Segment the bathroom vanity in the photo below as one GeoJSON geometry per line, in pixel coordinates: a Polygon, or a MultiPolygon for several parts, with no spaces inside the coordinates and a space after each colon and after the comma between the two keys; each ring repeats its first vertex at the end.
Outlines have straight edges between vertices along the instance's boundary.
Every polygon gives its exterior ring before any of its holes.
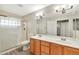
{"type": "Polygon", "coordinates": [[[32,36],[30,39],[30,50],[33,54],[38,55],[79,55],[79,40],[75,40],[71,38],[65,37],[56,36],[48,35],[44,35],[38,36],[37,34],[36,36],[32,36]]]}

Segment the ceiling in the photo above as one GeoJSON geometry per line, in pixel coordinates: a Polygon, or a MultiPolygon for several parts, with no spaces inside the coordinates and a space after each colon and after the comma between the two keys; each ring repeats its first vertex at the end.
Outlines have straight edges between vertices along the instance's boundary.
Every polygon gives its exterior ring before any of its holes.
{"type": "Polygon", "coordinates": [[[35,11],[45,7],[49,5],[47,4],[0,4],[0,10],[1,10],[12,13],[17,14],[15,15],[23,16],[35,11]]]}

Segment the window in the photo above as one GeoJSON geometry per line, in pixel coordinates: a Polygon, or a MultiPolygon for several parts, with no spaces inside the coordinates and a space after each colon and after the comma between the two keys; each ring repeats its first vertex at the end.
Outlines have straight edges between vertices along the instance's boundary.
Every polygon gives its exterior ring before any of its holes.
{"type": "Polygon", "coordinates": [[[0,17],[0,25],[3,26],[20,26],[21,24],[20,20],[18,19],[6,17],[0,17]]]}

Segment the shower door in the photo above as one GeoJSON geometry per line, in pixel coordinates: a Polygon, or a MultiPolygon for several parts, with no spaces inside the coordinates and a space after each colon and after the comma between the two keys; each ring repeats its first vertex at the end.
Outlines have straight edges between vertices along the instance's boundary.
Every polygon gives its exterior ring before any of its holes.
{"type": "Polygon", "coordinates": [[[1,15],[0,20],[0,53],[1,53],[7,50],[17,46],[18,43],[17,42],[20,38],[21,40],[20,36],[21,32],[20,31],[20,26],[17,22],[16,20],[18,19],[7,17],[2,17],[1,15]]]}

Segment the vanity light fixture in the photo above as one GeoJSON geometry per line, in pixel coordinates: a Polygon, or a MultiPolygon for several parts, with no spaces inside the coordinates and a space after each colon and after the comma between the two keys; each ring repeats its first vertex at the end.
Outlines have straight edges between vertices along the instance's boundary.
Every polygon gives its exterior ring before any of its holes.
{"type": "Polygon", "coordinates": [[[38,12],[40,13],[37,13],[35,17],[37,18],[35,19],[43,19],[44,17],[44,13],[42,12],[38,12]]]}
{"type": "Polygon", "coordinates": [[[56,12],[61,12],[63,14],[67,12],[65,11],[72,9],[73,7],[73,5],[61,5],[63,6],[58,6],[55,8],[56,12]]]}

